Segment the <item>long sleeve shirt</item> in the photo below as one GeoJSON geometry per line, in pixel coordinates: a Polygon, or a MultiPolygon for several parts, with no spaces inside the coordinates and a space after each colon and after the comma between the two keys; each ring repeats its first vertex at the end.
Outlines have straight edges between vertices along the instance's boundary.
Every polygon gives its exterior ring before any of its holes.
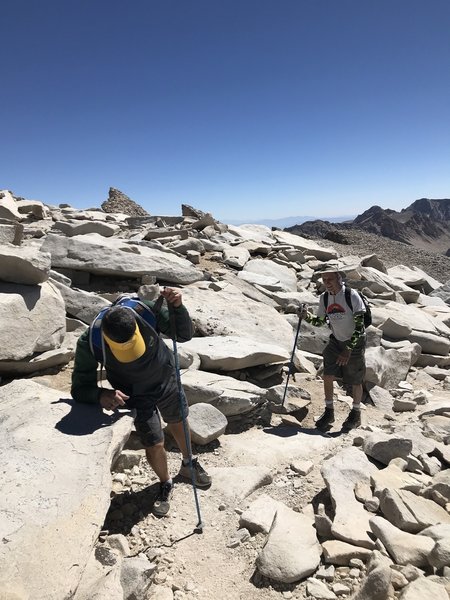
{"type": "MultiPolygon", "coordinates": [[[[106,346],[107,354],[105,364],[105,368],[107,379],[115,389],[120,389],[131,396],[138,390],[142,396],[141,390],[145,390],[145,395],[149,397],[154,396],[153,400],[173,391],[172,373],[173,369],[173,354],[159,336],[141,324],[137,321],[146,344],[146,351],[143,357],[134,362],[123,365],[116,361],[106,346]],[[170,378],[172,390],[166,389],[165,382],[170,378]]],[[[89,328],[80,337],[77,343],[71,390],[72,396],[77,402],[92,403],[97,403],[102,389],[97,382],[97,371],[98,363],[91,350],[89,342],[89,328]]],[[[177,340],[181,342],[191,340],[193,333],[192,321],[185,306],[181,306],[174,309],[177,340]]],[[[160,332],[170,337],[171,331],[169,313],[166,308],[161,308],[156,317],[157,325],[160,332]]],[[[150,301],[144,301],[152,309],[155,303],[150,301]]]]}

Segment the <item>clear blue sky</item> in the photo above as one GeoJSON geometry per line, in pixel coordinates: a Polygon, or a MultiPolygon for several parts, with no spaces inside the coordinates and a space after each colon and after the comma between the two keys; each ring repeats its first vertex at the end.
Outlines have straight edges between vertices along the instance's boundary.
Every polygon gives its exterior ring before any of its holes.
{"type": "Polygon", "coordinates": [[[294,215],[334,216],[360,213],[373,204],[400,209],[420,197],[450,197],[450,1],[446,0],[134,0],[1,0],[0,103],[0,188],[11,189],[15,194],[53,204],[65,202],[79,208],[100,205],[107,197],[109,186],[117,187],[154,214],[179,214],[182,201],[209,211],[222,220],[273,218],[294,215]]]}

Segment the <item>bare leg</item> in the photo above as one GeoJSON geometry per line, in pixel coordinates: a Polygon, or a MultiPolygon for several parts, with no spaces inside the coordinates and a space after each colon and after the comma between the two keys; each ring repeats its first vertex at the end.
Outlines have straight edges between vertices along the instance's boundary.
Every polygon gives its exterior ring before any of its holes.
{"type": "Polygon", "coordinates": [[[332,404],[333,402],[333,390],[334,376],[330,375],[325,375],[323,381],[324,385],[324,389],[325,399],[326,403],[332,404]]]}
{"type": "Polygon", "coordinates": [[[167,482],[170,478],[168,468],[167,457],[166,452],[164,446],[164,441],[163,441],[151,447],[146,447],[146,456],[149,463],[161,482],[167,482]]]}
{"type": "Polygon", "coordinates": [[[353,403],[354,407],[355,405],[359,407],[360,404],[362,399],[363,389],[362,384],[357,384],[352,386],[352,391],[353,403]]]}
{"type": "MultiPolygon", "coordinates": [[[[181,452],[184,459],[188,459],[189,455],[184,432],[183,422],[180,421],[175,423],[171,423],[166,426],[168,430],[175,440],[181,452]]],[[[189,444],[191,444],[189,425],[186,419],[189,435],[189,444]]]]}

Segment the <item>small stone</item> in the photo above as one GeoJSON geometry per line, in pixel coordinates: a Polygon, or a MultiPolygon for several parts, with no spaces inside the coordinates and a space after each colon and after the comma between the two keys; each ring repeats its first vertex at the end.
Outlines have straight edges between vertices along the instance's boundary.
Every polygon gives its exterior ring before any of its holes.
{"type": "Polygon", "coordinates": [[[365,569],[364,568],[365,566],[363,561],[361,559],[355,558],[351,558],[349,561],[349,566],[353,568],[365,569]]]}
{"type": "Polygon", "coordinates": [[[154,583],[157,584],[161,584],[166,582],[168,574],[164,571],[161,571],[157,573],[154,578],[154,583]]]}
{"type": "Polygon", "coordinates": [[[337,595],[335,596],[340,596],[350,594],[351,590],[347,585],[340,583],[335,583],[332,587],[332,591],[337,595]]]}
{"type": "Polygon", "coordinates": [[[394,466],[401,470],[401,471],[405,471],[406,470],[408,465],[408,461],[401,457],[396,457],[389,461],[389,465],[387,466],[394,466]]]}
{"type": "Polygon", "coordinates": [[[419,405],[424,405],[428,403],[431,396],[431,394],[425,390],[419,390],[413,393],[413,400],[419,405]]]}
{"type": "Polygon", "coordinates": [[[295,472],[303,476],[307,475],[312,471],[314,467],[314,463],[311,461],[296,461],[290,464],[290,468],[295,472]]]}
{"type": "Polygon", "coordinates": [[[349,576],[352,578],[359,578],[361,575],[361,571],[357,568],[352,568],[351,570],[350,568],[349,576]]]}
{"type": "Polygon", "coordinates": [[[415,401],[411,399],[399,398],[395,398],[393,404],[393,408],[394,412],[404,412],[413,411],[416,409],[417,405],[415,401]]]}
{"type": "Polygon", "coordinates": [[[405,576],[400,572],[393,569],[391,569],[392,571],[391,582],[395,590],[398,590],[403,588],[404,587],[409,583],[405,576]]]}
{"type": "Polygon", "coordinates": [[[424,575],[424,572],[419,568],[412,565],[398,565],[394,564],[390,566],[393,571],[397,571],[403,574],[407,580],[409,582],[413,581],[419,577],[424,575]]]}
{"type": "Polygon", "coordinates": [[[380,501],[378,497],[373,497],[365,502],[364,505],[365,509],[369,512],[376,513],[378,510],[380,505],[380,501]]]}
{"type": "Polygon", "coordinates": [[[218,510],[221,511],[225,511],[227,507],[226,504],[222,503],[218,506],[218,510]]]}
{"type": "Polygon", "coordinates": [[[327,587],[325,583],[317,579],[312,577],[307,580],[307,594],[319,600],[334,600],[336,597],[335,593],[327,587]]]}
{"type": "Polygon", "coordinates": [[[319,579],[323,579],[327,581],[333,581],[335,574],[335,569],[334,565],[323,565],[315,572],[315,577],[319,579]]]}
{"type": "Polygon", "coordinates": [[[128,477],[125,473],[116,473],[113,477],[113,481],[116,482],[121,483],[119,484],[125,485],[126,481],[127,481],[128,477]]]}
{"type": "Polygon", "coordinates": [[[412,384],[406,381],[400,381],[398,385],[399,390],[403,390],[411,392],[413,391],[413,387],[412,384]]]}
{"type": "Polygon", "coordinates": [[[408,463],[407,470],[411,472],[419,473],[423,472],[423,466],[420,460],[414,456],[409,454],[408,459],[408,463]]]}
{"type": "Polygon", "coordinates": [[[436,457],[432,456],[431,457],[425,454],[418,457],[423,466],[424,472],[432,476],[433,476],[440,472],[442,467],[440,461],[436,457]]]}

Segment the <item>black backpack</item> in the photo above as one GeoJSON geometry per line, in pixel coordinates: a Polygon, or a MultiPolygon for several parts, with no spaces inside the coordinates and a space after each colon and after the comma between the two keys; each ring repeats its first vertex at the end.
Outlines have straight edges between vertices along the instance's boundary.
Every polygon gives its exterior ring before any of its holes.
{"type": "MultiPolygon", "coordinates": [[[[372,323],[372,316],[370,306],[367,298],[359,291],[355,290],[360,297],[365,307],[364,319],[364,323],[365,327],[369,327],[372,323]]],[[[346,302],[349,307],[353,312],[353,307],[351,299],[351,288],[344,286],[344,293],[346,302]]],[[[325,290],[324,297],[324,303],[325,311],[327,310],[329,297],[329,293],[325,290]]]]}

